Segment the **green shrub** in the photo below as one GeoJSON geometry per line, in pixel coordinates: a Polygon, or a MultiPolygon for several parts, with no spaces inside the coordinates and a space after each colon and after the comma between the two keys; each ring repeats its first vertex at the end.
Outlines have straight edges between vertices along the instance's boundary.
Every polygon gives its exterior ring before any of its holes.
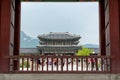
{"type": "Polygon", "coordinates": [[[89,56],[92,51],[93,53],[93,50],[91,49],[86,48],[82,46],[82,50],[78,50],[76,54],[78,56],[89,56]]]}

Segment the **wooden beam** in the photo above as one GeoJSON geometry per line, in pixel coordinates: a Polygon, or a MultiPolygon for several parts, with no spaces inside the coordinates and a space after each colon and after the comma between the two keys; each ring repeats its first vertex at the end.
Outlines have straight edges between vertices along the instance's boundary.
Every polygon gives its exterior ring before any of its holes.
{"type": "Polygon", "coordinates": [[[77,1],[84,2],[82,1],[86,2],[90,1],[91,2],[98,1],[100,0],[20,0],[23,1],[27,2],[32,1],[33,3],[33,1],[37,2],[35,1],[39,1],[42,2],[40,1],[47,2],[45,1],[54,2],[72,2],[73,1],[73,2],[77,1]]]}

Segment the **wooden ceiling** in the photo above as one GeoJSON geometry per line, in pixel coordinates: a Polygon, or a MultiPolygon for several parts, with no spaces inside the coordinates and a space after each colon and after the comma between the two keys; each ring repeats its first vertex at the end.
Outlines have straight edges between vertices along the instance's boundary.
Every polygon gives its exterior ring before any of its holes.
{"type": "Polygon", "coordinates": [[[100,1],[98,0],[20,0],[22,1],[29,2],[27,1],[31,1],[34,2],[32,1],[44,2],[86,2],[91,1],[89,2],[100,1]]]}

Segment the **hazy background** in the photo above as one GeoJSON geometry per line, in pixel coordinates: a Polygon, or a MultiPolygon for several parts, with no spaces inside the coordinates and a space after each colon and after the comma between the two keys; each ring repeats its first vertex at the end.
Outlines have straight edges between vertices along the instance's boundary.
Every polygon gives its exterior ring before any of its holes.
{"type": "Polygon", "coordinates": [[[82,37],[80,40],[80,44],[95,44],[99,45],[99,17],[98,2],[39,2],[22,2],[21,21],[21,29],[25,34],[30,36],[32,38],[38,38],[36,37],[40,34],[45,34],[51,32],[68,32],[74,34],[80,35],[82,37]]]}

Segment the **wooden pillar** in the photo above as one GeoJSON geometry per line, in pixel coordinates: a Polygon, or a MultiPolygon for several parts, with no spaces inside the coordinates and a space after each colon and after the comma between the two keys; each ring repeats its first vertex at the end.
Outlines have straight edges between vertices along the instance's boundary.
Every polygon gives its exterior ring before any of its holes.
{"type": "Polygon", "coordinates": [[[10,10],[11,6],[11,0],[0,0],[0,7],[1,5],[0,13],[0,65],[1,63],[0,68],[0,73],[8,72],[9,70],[9,59],[4,57],[9,56],[10,52],[9,50],[10,50],[9,46],[10,48],[10,17],[11,11],[10,13],[11,8],[10,10]]]}
{"type": "MultiPolygon", "coordinates": [[[[15,3],[15,25],[14,38],[14,54],[12,55],[19,55],[20,43],[20,23],[21,9],[21,0],[16,0],[15,3]]],[[[19,66],[19,65],[18,61],[14,61],[14,70],[17,70],[19,66]]]]}
{"type": "MultiPolygon", "coordinates": [[[[0,0],[0,43],[1,41],[1,11],[2,13],[1,8],[2,4],[2,0],[0,0]]],[[[0,54],[0,62],[2,59],[2,54],[0,54]]],[[[0,53],[1,51],[1,46],[0,48],[0,53]]],[[[1,67],[0,66],[0,68],[1,68],[1,67]]]]}
{"type": "Polygon", "coordinates": [[[109,10],[110,24],[110,51],[112,58],[111,63],[112,61],[111,69],[112,71],[110,72],[115,73],[120,73],[120,4],[119,0],[109,0],[109,10]]]}
{"type": "MultiPolygon", "coordinates": [[[[2,0],[0,0],[0,29],[1,29],[1,8],[2,0]]],[[[1,31],[1,30],[0,30],[0,31],[1,31]]]]}
{"type": "Polygon", "coordinates": [[[100,34],[99,32],[99,37],[100,41],[99,39],[100,43],[100,54],[102,55],[106,55],[106,49],[105,44],[106,46],[105,41],[106,43],[105,36],[105,17],[104,4],[105,3],[104,0],[100,0],[99,3],[99,30],[100,34]]]}

